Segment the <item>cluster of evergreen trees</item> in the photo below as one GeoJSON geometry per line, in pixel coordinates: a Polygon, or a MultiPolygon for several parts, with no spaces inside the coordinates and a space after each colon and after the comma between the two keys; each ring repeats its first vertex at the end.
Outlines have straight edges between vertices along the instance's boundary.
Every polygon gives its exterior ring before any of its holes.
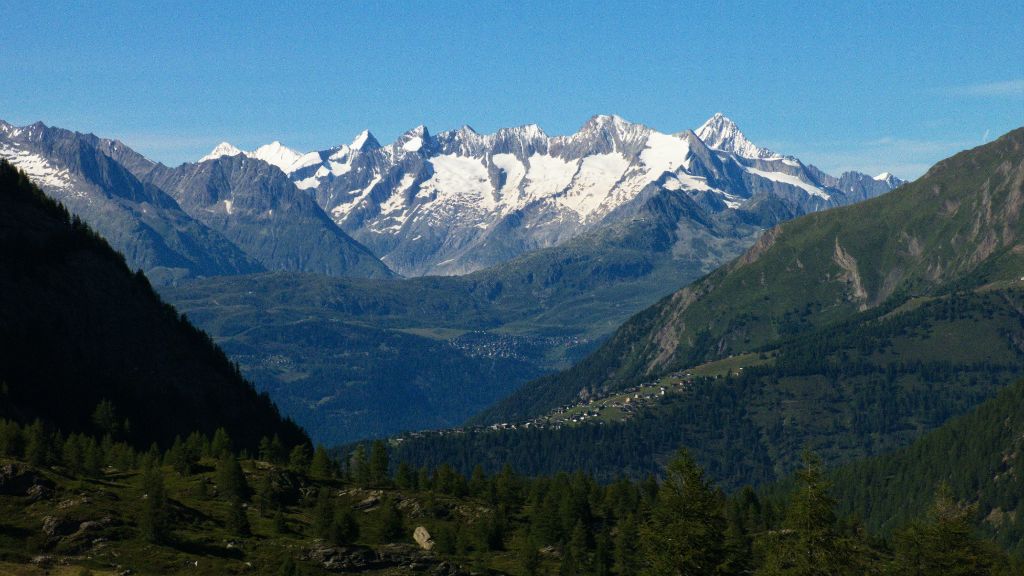
{"type": "MultiPolygon", "coordinates": [[[[236,453],[227,433],[219,429],[211,439],[197,433],[177,440],[163,453],[155,446],[142,453],[106,434],[102,440],[78,435],[64,437],[39,422],[25,426],[0,420],[0,454],[44,467],[56,466],[76,475],[105,475],[111,467],[137,471],[135,523],[140,540],[175,547],[175,503],[165,484],[169,474],[195,479],[192,497],[217,500],[224,531],[239,539],[253,535],[252,513],[270,519],[274,534],[300,534],[331,544],[410,542],[413,523],[403,502],[411,498],[422,504],[415,522],[429,526],[437,554],[485,566],[493,553],[515,556],[515,573],[573,575],[828,575],[880,573],[901,576],[941,574],[1000,575],[1020,570],[1002,550],[974,534],[972,508],[956,502],[947,491],[940,491],[927,515],[912,520],[889,540],[872,537],[857,520],[839,518],[818,458],[807,453],[788,497],[770,497],[746,488],[730,496],[717,489],[689,454],[682,450],[666,465],[660,479],[650,476],[638,482],[622,479],[605,485],[582,473],[526,478],[508,468],[489,476],[478,466],[468,478],[449,466],[415,469],[403,462],[393,467],[385,442],[357,446],[337,459],[321,446],[312,452],[305,444],[289,448],[273,437],[263,439],[258,454],[236,453]],[[382,496],[365,506],[341,496],[353,488],[382,496]],[[476,512],[470,519],[453,517],[451,502],[469,503],[476,512]],[[373,514],[357,512],[369,506],[373,514]]],[[[284,569],[299,569],[290,557],[284,569]]]]}

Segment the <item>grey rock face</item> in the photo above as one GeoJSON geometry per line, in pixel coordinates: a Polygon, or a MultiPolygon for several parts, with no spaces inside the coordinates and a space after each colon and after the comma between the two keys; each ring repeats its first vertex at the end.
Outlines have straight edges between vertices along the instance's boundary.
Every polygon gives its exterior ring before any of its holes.
{"type": "Polygon", "coordinates": [[[350,238],[327,217],[310,195],[298,189],[278,168],[261,161],[242,156],[224,156],[218,159],[171,168],[157,165],[144,176],[146,182],[165,190],[174,197],[189,214],[223,235],[269,270],[305,271],[338,276],[385,277],[393,275],[370,251],[350,238]]]}
{"type": "Polygon", "coordinates": [[[113,158],[112,154],[135,164],[149,162],[118,142],[47,126],[40,123],[20,128],[0,122],[0,156],[22,169],[49,195],[60,201],[107,239],[113,247],[124,255],[132,269],[143,269],[155,281],[191,276],[207,276],[258,272],[264,269],[221,235],[189,216],[174,199],[158,188],[140,181],[129,169],[113,158]]]}

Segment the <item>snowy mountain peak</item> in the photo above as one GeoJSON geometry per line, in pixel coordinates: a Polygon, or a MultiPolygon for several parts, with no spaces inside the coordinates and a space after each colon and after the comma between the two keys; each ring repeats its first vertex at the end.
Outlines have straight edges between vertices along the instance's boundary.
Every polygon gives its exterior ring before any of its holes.
{"type": "Polygon", "coordinates": [[[409,136],[418,136],[422,137],[428,134],[428,130],[426,126],[421,124],[407,131],[404,135],[409,136]]]}
{"type": "Polygon", "coordinates": [[[517,127],[505,128],[499,129],[496,134],[500,135],[517,136],[525,138],[547,138],[546,134],[538,124],[528,124],[517,127]]]}
{"type": "Polygon", "coordinates": [[[592,117],[581,127],[580,132],[603,132],[607,131],[620,133],[627,129],[636,125],[627,121],[616,115],[596,115],[592,117]]]}
{"type": "Polygon", "coordinates": [[[204,162],[210,160],[214,160],[224,156],[236,156],[244,153],[241,150],[227,142],[221,142],[208,154],[200,159],[199,162],[204,162]]]}
{"type": "Polygon", "coordinates": [[[430,137],[429,132],[425,126],[421,124],[403,134],[395,143],[396,147],[405,152],[415,152],[419,151],[430,137]]]}
{"type": "Polygon", "coordinates": [[[782,157],[769,150],[756,146],[748,140],[733,121],[721,113],[716,113],[695,131],[696,135],[710,148],[726,152],[730,152],[746,158],[755,159],[777,159],[782,157]]]}
{"type": "Polygon", "coordinates": [[[267,163],[276,166],[286,173],[292,172],[296,163],[304,154],[284,146],[278,141],[273,141],[272,143],[261,146],[255,150],[246,154],[248,157],[262,160],[267,163]]]}
{"type": "Polygon", "coordinates": [[[352,142],[350,146],[351,150],[363,151],[381,147],[379,143],[369,130],[364,130],[358,134],[352,142]]]}
{"type": "Polygon", "coordinates": [[[902,179],[901,179],[888,172],[884,172],[872,178],[877,181],[883,182],[892,188],[895,188],[905,183],[902,179]]]}

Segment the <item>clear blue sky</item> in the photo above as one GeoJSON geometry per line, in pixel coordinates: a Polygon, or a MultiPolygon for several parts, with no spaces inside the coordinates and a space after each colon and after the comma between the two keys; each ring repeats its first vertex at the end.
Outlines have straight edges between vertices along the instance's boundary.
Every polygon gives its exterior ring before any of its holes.
{"type": "Polygon", "coordinates": [[[917,177],[932,163],[960,149],[977,145],[1024,123],[1024,2],[924,1],[897,4],[857,2],[646,3],[548,2],[390,2],[270,3],[257,7],[231,2],[0,2],[4,25],[0,32],[0,117],[17,125],[36,121],[120,139],[150,157],[171,164],[197,158],[223,139],[247,149],[275,139],[302,151],[346,143],[365,127],[387,142],[421,122],[435,132],[468,123],[483,133],[508,125],[539,123],[550,135],[572,133],[593,113],[613,113],[667,132],[695,127],[717,110],[733,118],[751,140],[837,173],[848,168],[917,177]]]}

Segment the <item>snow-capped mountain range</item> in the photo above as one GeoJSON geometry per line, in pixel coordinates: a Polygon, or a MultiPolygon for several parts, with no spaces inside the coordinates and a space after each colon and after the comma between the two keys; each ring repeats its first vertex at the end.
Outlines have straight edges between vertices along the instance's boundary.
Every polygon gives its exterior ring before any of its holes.
{"type": "Polygon", "coordinates": [[[633,214],[637,205],[656,193],[685,193],[712,215],[735,214],[745,221],[768,226],[800,214],[849,203],[884,193],[903,182],[887,173],[873,178],[853,171],[836,178],[796,159],[756,146],[725,116],[717,113],[697,129],[668,134],[611,115],[594,116],[574,135],[549,137],[537,124],[501,129],[492,134],[479,134],[468,126],[434,135],[421,125],[383,146],[366,130],[348,144],[317,152],[301,153],[274,142],[247,153],[225,142],[199,161],[242,155],[276,165],[301,189],[315,195],[318,203],[344,231],[365,245],[394,270],[404,275],[461,274],[490,266],[533,250],[560,244],[583,233],[633,214]]]}
{"type": "Polygon", "coordinates": [[[247,152],[224,142],[202,160],[172,168],[150,161],[121,142],[38,124],[20,127],[0,122],[0,155],[27,172],[41,187],[91,224],[127,256],[130,265],[167,280],[274,269],[376,277],[391,274],[384,265],[405,276],[461,274],[493,266],[541,248],[559,246],[605,227],[647,217],[651,202],[665,196],[693,203],[682,217],[742,239],[790,217],[879,195],[902,183],[888,173],[873,178],[853,171],[836,178],[793,158],[753,145],[729,119],[718,113],[697,129],[668,134],[612,116],[593,116],[576,134],[550,137],[535,124],[480,134],[469,127],[433,134],[420,125],[386,146],[365,130],[350,143],[305,154],[275,142],[247,152]]]}

